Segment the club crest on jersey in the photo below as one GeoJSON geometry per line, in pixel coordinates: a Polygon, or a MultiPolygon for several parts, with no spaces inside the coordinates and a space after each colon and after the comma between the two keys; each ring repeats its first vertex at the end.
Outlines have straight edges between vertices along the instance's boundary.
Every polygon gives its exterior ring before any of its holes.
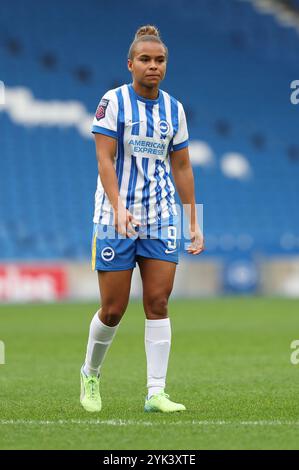
{"type": "Polygon", "coordinates": [[[103,119],[105,116],[106,110],[108,106],[109,102],[109,100],[107,99],[102,99],[99,104],[95,115],[97,120],[103,119]]]}
{"type": "Polygon", "coordinates": [[[159,125],[159,129],[161,134],[161,138],[165,138],[165,136],[169,133],[170,129],[170,127],[169,123],[165,120],[160,120],[158,124],[159,125]]]}

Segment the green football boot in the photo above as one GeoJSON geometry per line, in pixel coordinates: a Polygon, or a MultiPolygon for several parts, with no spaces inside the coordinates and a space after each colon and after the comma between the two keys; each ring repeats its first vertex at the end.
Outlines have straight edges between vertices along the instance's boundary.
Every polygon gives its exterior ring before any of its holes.
{"type": "Polygon", "coordinates": [[[173,402],[169,399],[169,395],[165,393],[163,391],[151,397],[151,398],[146,400],[145,402],[144,411],[149,412],[160,412],[167,413],[172,412],[185,411],[186,409],[184,405],[173,402]]]}
{"type": "Polygon", "coordinates": [[[80,400],[81,404],[86,411],[91,412],[100,412],[102,407],[101,398],[99,388],[99,381],[100,381],[99,377],[93,375],[87,376],[84,372],[82,366],[80,375],[81,381],[81,391],[80,400]]]}

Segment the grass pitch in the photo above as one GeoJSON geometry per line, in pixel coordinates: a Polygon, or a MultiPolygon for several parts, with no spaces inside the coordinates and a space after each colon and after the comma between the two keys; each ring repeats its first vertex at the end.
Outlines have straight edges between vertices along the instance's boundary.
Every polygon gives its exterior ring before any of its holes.
{"type": "Polygon", "coordinates": [[[292,339],[299,339],[298,316],[299,300],[247,298],[226,299],[171,302],[170,307],[173,335],[166,390],[174,401],[185,403],[187,412],[172,415],[143,413],[143,408],[146,386],[144,339],[144,316],[141,304],[131,302],[103,366],[102,375],[102,387],[103,411],[96,415],[86,413],[79,404],[79,371],[85,352],[89,322],[97,308],[96,304],[71,304],[0,306],[0,338],[6,345],[6,365],[0,365],[0,449],[7,449],[211,449],[299,449],[299,365],[292,365],[290,361],[292,339]]]}

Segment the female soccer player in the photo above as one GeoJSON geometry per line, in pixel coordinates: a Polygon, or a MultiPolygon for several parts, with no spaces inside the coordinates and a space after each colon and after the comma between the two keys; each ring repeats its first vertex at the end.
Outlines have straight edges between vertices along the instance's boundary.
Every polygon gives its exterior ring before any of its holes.
{"type": "Polygon", "coordinates": [[[145,315],[145,346],[147,362],[147,384],[148,392],[145,402],[145,411],[175,412],[185,410],[185,406],[171,401],[164,391],[171,340],[171,327],[167,309],[168,299],[172,290],[178,257],[177,229],[179,220],[174,198],[174,187],[170,178],[170,167],[182,203],[189,206],[188,210],[191,244],[187,251],[195,256],[204,250],[203,236],[197,222],[195,207],[194,182],[188,151],[188,134],[185,115],[182,104],[158,87],[165,76],[168,54],[167,46],[161,41],[157,27],[147,25],[138,29],[128,55],[128,69],[132,74],[133,82],[107,92],[99,103],[93,123],[99,172],[95,203],[92,266],[98,273],[101,307],[91,321],[85,362],[81,370],[81,404],[88,412],[99,412],[102,406],[99,388],[100,370],[106,353],[116,333],[119,324],[128,304],[132,273],[137,261],[141,275],[143,287],[143,303],[145,315]]]}

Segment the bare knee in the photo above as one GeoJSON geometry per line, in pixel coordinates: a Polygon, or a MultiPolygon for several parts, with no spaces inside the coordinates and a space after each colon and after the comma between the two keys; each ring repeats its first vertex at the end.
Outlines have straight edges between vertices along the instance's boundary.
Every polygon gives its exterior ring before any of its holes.
{"type": "Polygon", "coordinates": [[[120,321],[126,309],[126,306],[112,305],[106,305],[108,306],[103,305],[100,312],[99,316],[101,320],[105,325],[110,326],[112,327],[117,325],[120,321]]]}
{"type": "Polygon", "coordinates": [[[158,296],[153,296],[149,298],[145,298],[144,301],[144,308],[146,316],[149,319],[160,319],[167,318],[168,314],[168,296],[166,295],[160,295],[158,296]]]}

